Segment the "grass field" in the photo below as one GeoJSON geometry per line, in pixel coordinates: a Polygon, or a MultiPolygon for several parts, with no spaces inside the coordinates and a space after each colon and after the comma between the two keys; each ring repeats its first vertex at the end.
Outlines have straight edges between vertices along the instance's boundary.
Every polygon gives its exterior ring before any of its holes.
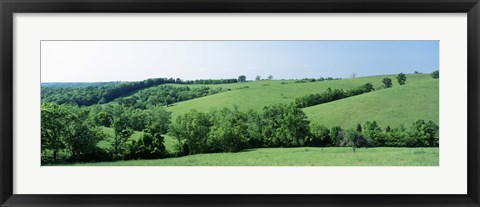
{"type": "Polygon", "coordinates": [[[151,160],[137,160],[106,162],[72,164],[76,166],[439,166],[439,148],[368,148],[357,149],[357,153],[353,153],[351,148],[266,148],[264,149],[256,149],[246,150],[243,152],[233,153],[200,154],[176,158],[172,158],[151,160]]]}
{"type": "MultiPolygon", "coordinates": [[[[394,75],[384,75],[380,76],[374,76],[328,81],[317,82],[297,83],[293,81],[272,80],[268,81],[256,81],[232,84],[207,85],[207,86],[216,87],[230,88],[230,91],[199,98],[182,102],[176,103],[166,109],[172,112],[172,117],[182,114],[194,109],[205,112],[215,108],[231,107],[235,105],[241,110],[246,110],[250,109],[258,111],[262,110],[265,106],[282,103],[289,103],[294,102],[295,98],[314,93],[320,93],[324,91],[328,88],[337,89],[349,89],[357,87],[369,82],[373,84],[376,89],[380,89],[382,79],[388,77],[394,80],[393,88],[398,86],[394,75]]],[[[418,74],[416,75],[407,75],[407,85],[432,79],[429,74],[418,74]]],[[[196,87],[199,85],[191,85],[191,87],[196,87]]]]}
{"type": "Polygon", "coordinates": [[[438,124],[439,120],[439,83],[438,79],[431,79],[422,82],[410,83],[404,86],[381,90],[332,102],[314,106],[303,109],[306,114],[312,122],[322,124],[328,127],[339,126],[346,128],[353,128],[359,123],[363,124],[366,121],[371,121],[375,120],[380,126],[385,127],[389,125],[392,127],[397,127],[402,124],[409,124],[404,127],[408,127],[414,122],[419,119],[430,120],[438,124]]]}

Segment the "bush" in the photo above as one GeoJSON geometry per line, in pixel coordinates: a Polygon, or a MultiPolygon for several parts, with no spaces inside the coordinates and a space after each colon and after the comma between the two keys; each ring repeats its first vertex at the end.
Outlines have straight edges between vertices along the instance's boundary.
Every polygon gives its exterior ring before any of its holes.
{"type": "Polygon", "coordinates": [[[435,79],[438,79],[439,77],[439,70],[435,70],[437,71],[433,71],[431,74],[431,77],[435,79]]]}

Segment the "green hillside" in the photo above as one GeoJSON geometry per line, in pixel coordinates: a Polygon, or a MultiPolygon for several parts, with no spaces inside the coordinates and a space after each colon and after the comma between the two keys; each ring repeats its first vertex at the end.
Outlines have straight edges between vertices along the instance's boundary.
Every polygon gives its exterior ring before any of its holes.
{"type": "MultiPolygon", "coordinates": [[[[295,83],[295,81],[272,80],[268,81],[256,81],[232,84],[220,84],[211,87],[220,87],[232,89],[230,91],[173,104],[173,106],[167,107],[167,110],[172,112],[172,117],[185,113],[193,109],[201,111],[208,111],[214,108],[219,108],[237,106],[242,110],[246,110],[250,109],[260,111],[265,106],[281,103],[291,103],[298,97],[313,93],[320,93],[328,88],[337,89],[349,89],[357,87],[368,82],[372,83],[375,88],[379,89],[383,78],[388,77],[394,80],[393,88],[398,86],[394,75],[384,75],[380,76],[373,76],[357,78],[317,82],[295,83]]],[[[407,85],[433,79],[427,74],[418,74],[416,75],[407,75],[407,85]]]]}
{"type": "Polygon", "coordinates": [[[301,148],[270,148],[246,150],[242,152],[234,153],[221,153],[192,155],[183,157],[151,160],[134,160],[107,162],[87,163],[79,163],[73,165],[92,166],[438,166],[439,162],[438,153],[439,148],[388,148],[384,147],[374,148],[366,148],[358,149],[356,153],[352,153],[352,148],[316,148],[305,147],[301,148]]]}
{"type": "Polygon", "coordinates": [[[359,123],[363,123],[366,121],[377,121],[379,125],[385,127],[388,125],[396,127],[402,124],[408,124],[412,123],[418,119],[431,120],[438,124],[439,120],[439,79],[429,79],[423,81],[414,83],[410,82],[403,86],[380,90],[332,102],[305,108],[304,111],[312,122],[322,124],[328,127],[339,126],[349,128],[353,128],[359,123]]]}

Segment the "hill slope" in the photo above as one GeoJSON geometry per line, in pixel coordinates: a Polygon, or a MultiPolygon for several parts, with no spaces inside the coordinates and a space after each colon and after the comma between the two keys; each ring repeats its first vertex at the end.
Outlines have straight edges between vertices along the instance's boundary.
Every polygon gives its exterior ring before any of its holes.
{"type": "Polygon", "coordinates": [[[396,127],[403,123],[408,125],[419,119],[430,120],[438,124],[439,120],[439,79],[432,79],[414,83],[408,83],[404,86],[381,90],[332,102],[314,106],[303,109],[312,123],[322,124],[328,127],[339,126],[351,128],[355,127],[357,123],[363,123],[366,121],[377,121],[379,125],[385,127],[388,125],[396,127]]]}
{"type": "MultiPolygon", "coordinates": [[[[177,103],[170,107],[167,107],[167,110],[172,112],[172,117],[185,113],[193,109],[201,111],[208,111],[214,108],[232,107],[236,105],[242,110],[246,110],[250,109],[260,111],[265,106],[281,103],[289,103],[294,102],[295,98],[314,93],[320,93],[328,88],[337,89],[349,89],[354,88],[369,82],[373,84],[375,88],[380,88],[382,79],[388,77],[394,80],[396,75],[383,75],[381,76],[374,76],[351,79],[347,79],[328,81],[317,82],[297,83],[293,81],[272,80],[270,81],[258,81],[225,85],[221,84],[215,86],[219,87],[230,88],[231,91],[224,92],[217,94],[177,103]]],[[[407,75],[407,85],[433,79],[427,74],[420,74],[418,75],[407,75]]],[[[399,85],[394,81],[393,88],[399,85]]]]}

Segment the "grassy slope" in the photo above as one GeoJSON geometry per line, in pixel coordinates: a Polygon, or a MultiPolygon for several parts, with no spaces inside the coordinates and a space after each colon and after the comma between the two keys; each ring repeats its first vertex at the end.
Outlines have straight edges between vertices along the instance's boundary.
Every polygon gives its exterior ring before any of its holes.
{"type": "MultiPolygon", "coordinates": [[[[378,89],[381,85],[381,80],[385,77],[390,77],[394,83],[393,88],[398,86],[395,80],[395,75],[386,76],[387,75],[375,76],[330,81],[301,83],[294,83],[294,81],[284,81],[280,80],[268,81],[257,81],[233,84],[220,84],[211,86],[229,88],[233,90],[226,92],[182,102],[176,103],[172,106],[166,109],[172,112],[172,117],[185,113],[193,109],[204,111],[208,111],[214,108],[230,107],[236,105],[242,110],[246,110],[251,109],[259,111],[265,106],[280,103],[289,103],[294,101],[298,97],[313,93],[321,93],[329,87],[333,89],[348,89],[357,87],[368,82],[373,84],[378,89]],[[241,88],[247,86],[249,88],[241,88]],[[288,84],[281,84],[283,82],[288,84]]],[[[433,79],[427,74],[421,75],[408,75],[407,84],[424,81],[433,79]]]]}
{"type": "Polygon", "coordinates": [[[439,83],[438,79],[431,79],[420,82],[404,84],[404,86],[381,90],[328,103],[305,108],[304,111],[312,122],[322,124],[328,127],[336,126],[349,127],[355,127],[357,123],[376,120],[381,126],[385,127],[388,125],[397,127],[401,124],[407,124],[406,127],[418,119],[431,120],[438,124],[439,120],[439,83]]]}
{"type": "Polygon", "coordinates": [[[246,150],[245,152],[233,153],[203,154],[174,158],[151,160],[135,160],[110,162],[88,163],[74,164],[77,165],[100,166],[439,166],[438,148],[378,148],[358,149],[356,153],[353,153],[351,148],[267,148],[265,149],[258,149],[246,150]]]}

